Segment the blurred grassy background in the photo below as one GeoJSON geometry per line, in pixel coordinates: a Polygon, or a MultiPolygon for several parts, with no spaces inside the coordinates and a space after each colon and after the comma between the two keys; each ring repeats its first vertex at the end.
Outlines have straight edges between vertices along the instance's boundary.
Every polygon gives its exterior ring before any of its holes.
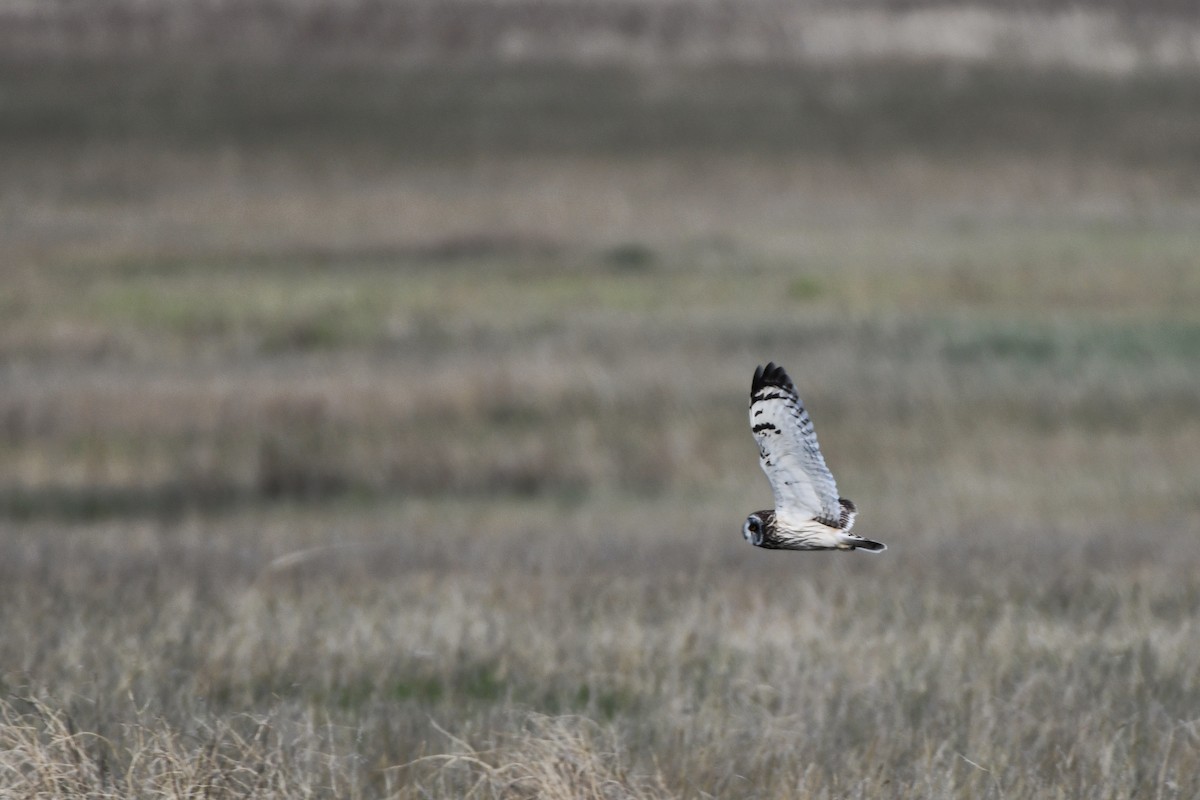
{"type": "Polygon", "coordinates": [[[555,770],[569,752],[586,778],[637,796],[1053,796],[1125,797],[1150,784],[1164,796],[1187,796],[1197,774],[1200,406],[1200,19],[1187,5],[1095,3],[1082,6],[628,2],[185,3],[14,3],[0,10],[0,575],[6,636],[1,644],[9,790],[174,791],[199,784],[136,774],[214,770],[210,792],[335,796],[527,796],[598,797],[555,770]],[[744,416],[750,374],[769,358],[787,365],[810,409],[842,492],[859,503],[861,532],[891,546],[880,559],[760,553],[740,540],[743,515],[770,502],[744,416]],[[471,759],[395,768],[422,755],[458,751],[471,759]],[[104,736],[109,750],[81,743],[78,730],[104,736]],[[243,784],[242,766],[279,782],[243,784]]]}

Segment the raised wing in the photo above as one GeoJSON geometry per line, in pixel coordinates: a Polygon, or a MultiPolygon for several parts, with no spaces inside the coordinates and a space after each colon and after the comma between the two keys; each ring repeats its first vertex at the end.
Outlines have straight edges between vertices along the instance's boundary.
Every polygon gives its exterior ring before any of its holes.
{"type": "Polygon", "coordinates": [[[842,527],[844,509],[840,501],[835,481],[822,456],[811,420],[785,370],[772,362],[757,368],[752,385],[749,410],[750,424],[760,452],[760,463],[772,486],[777,518],[795,523],[817,518],[835,527],[842,527]]]}

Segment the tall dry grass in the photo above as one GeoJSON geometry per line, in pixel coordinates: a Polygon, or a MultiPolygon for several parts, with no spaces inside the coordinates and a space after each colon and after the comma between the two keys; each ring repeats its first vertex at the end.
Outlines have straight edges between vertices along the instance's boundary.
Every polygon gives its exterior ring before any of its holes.
{"type": "Polygon", "coordinates": [[[5,555],[5,784],[13,796],[34,796],[33,786],[104,796],[262,793],[268,796],[646,796],[1054,796],[1127,797],[1148,791],[1184,798],[1195,792],[1197,694],[1195,540],[1186,526],[1155,528],[1153,553],[1120,531],[1046,532],[997,527],[911,537],[891,530],[889,559],[779,558],[747,548],[720,516],[724,502],[694,501],[677,527],[658,518],[679,501],[633,502],[626,499],[565,510],[546,503],[398,504],[382,508],[294,508],[167,524],[111,522],[66,531],[59,525],[10,528],[5,555]],[[326,547],[287,559],[272,558],[300,545],[326,547]]]}

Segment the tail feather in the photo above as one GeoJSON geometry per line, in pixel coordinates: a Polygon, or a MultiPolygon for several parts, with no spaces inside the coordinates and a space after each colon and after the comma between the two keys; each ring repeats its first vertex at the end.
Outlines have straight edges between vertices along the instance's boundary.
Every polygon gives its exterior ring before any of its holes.
{"type": "Polygon", "coordinates": [[[878,553],[888,549],[885,544],[875,541],[867,539],[855,540],[852,544],[855,549],[862,549],[868,552],[874,553],[878,553]]]}

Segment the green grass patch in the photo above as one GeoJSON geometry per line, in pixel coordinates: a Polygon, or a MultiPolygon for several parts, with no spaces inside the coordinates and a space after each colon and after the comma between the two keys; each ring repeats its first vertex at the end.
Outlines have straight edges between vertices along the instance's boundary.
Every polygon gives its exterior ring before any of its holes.
{"type": "Polygon", "coordinates": [[[792,299],[801,302],[808,302],[816,299],[824,293],[824,288],[821,281],[814,277],[804,276],[792,280],[788,286],[788,296],[792,299]]]}
{"type": "Polygon", "coordinates": [[[95,289],[95,298],[81,309],[83,315],[93,311],[105,322],[152,338],[165,335],[183,342],[252,342],[267,352],[305,351],[338,348],[369,343],[384,337],[389,309],[399,290],[393,283],[380,281],[371,275],[340,280],[336,273],[323,276],[260,275],[252,271],[220,274],[205,280],[202,267],[190,267],[180,273],[147,281],[134,279],[95,289]]]}
{"type": "Polygon", "coordinates": [[[389,690],[389,694],[391,698],[402,701],[412,700],[426,704],[435,704],[441,701],[445,695],[445,686],[442,680],[435,676],[423,676],[406,680],[400,679],[392,683],[389,690]]]}
{"type": "Polygon", "coordinates": [[[627,243],[612,247],[603,254],[604,261],[616,270],[631,272],[643,272],[653,267],[658,257],[654,249],[647,245],[638,243],[627,243]]]}
{"type": "Polygon", "coordinates": [[[1200,324],[1164,321],[1155,323],[1125,323],[1107,324],[1085,323],[1050,325],[1032,323],[983,326],[974,330],[949,332],[942,351],[949,361],[959,363],[1005,362],[1030,366],[1071,366],[1089,362],[1109,363],[1114,366],[1138,364],[1160,360],[1200,364],[1200,324]]]}

